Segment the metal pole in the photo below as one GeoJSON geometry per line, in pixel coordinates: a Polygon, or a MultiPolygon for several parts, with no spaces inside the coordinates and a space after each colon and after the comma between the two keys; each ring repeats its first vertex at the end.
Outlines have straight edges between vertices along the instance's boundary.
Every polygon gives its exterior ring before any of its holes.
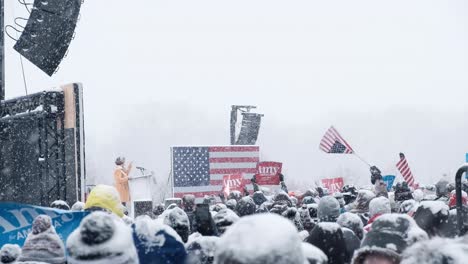
{"type": "Polygon", "coordinates": [[[0,65],[0,101],[5,99],[5,63],[4,32],[4,0],[0,0],[0,65]]]}
{"type": "Polygon", "coordinates": [[[456,173],[455,181],[456,187],[456,199],[457,219],[457,227],[459,234],[459,236],[463,235],[464,229],[464,218],[465,218],[463,210],[462,197],[462,177],[464,173],[468,173],[468,165],[465,165],[458,169],[456,173]]]}
{"type": "Polygon", "coordinates": [[[237,120],[237,108],[236,106],[232,106],[231,114],[230,125],[230,143],[231,145],[235,145],[235,127],[237,120]]]}

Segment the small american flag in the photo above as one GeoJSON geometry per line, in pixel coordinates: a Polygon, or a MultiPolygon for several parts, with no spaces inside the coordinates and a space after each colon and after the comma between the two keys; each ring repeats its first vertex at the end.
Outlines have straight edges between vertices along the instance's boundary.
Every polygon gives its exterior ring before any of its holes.
{"type": "Polygon", "coordinates": [[[404,154],[402,153],[400,153],[400,160],[396,165],[396,166],[406,182],[407,182],[409,186],[413,186],[414,184],[414,178],[410,169],[408,163],[404,154]]]}
{"type": "Polygon", "coordinates": [[[350,154],[354,153],[353,149],[351,147],[341,136],[336,129],[332,126],[327,130],[327,131],[321,141],[320,144],[319,148],[323,151],[327,153],[339,153],[350,154]]]}
{"type": "MultiPolygon", "coordinates": [[[[214,146],[212,147],[172,147],[172,166],[174,193],[174,197],[181,197],[185,194],[193,194],[197,197],[202,197],[205,195],[216,195],[222,192],[223,182],[223,175],[242,174],[246,184],[250,183],[251,179],[256,172],[257,164],[259,161],[259,146],[214,146]]],[[[250,184],[246,187],[252,190],[252,185],[250,184]]]]}

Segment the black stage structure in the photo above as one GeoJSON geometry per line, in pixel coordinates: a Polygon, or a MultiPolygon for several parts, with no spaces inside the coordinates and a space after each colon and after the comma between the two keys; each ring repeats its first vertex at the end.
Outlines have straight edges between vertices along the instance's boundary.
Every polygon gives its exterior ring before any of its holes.
{"type": "Polygon", "coordinates": [[[0,102],[0,201],[10,201],[47,206],[53,201],[58,199],[66,201],[70,204],[84,199],[85,171],[82,87],[80,84],[71,84],[54,91],[46,91],[0,102]]]}

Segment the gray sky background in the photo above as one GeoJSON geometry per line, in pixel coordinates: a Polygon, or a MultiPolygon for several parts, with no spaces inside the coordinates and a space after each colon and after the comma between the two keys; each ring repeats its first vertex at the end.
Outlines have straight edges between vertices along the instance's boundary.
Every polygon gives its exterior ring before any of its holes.
{"type": "MultiPolygon", "coordinates": [[[[121,153],[136,163],[155,170],[162,179],[170,170],[169,146],[174,145],[209,145],[229,143],[229,110],[231,104],[255,104],[265,116],[259,139],[263,159],[282,161],[290,181],[310,183],[323,177],[354,175],[354,183],[368,184],[367,167],[354,156],[326,155],[318,150],[319,140],[328,127],[333,124],[363,158],[389,172],[394,172],[399,151],[405,152],[418,182],[433,183],[444,173],[453,173],[468,151],[468,111],[466,106],[468,95],[468,5],[466,1],[274,1],[219,1],[89,0],[84,3],[75,39],[57,74],[50,78],[25,61],[29,92],[35,92],[72,82],[83,82],[85,98],[85,117],[88,176],[104,183],[112,183],[113,158],[121,153]]],[[[18,54],[11,48],[14,43],[7,39],[7,98],[24,94],[18,54]]],[[[10,0],[6,4],[6,24],[13,24],[14,16],[27,15],[23,7],[10,0]]]]}

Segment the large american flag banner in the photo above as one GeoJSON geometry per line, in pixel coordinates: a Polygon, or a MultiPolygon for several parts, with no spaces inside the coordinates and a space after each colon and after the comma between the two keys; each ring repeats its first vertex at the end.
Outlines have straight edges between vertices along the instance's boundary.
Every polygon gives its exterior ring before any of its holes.
{"type": "Polygon", "coordinates": [[[252,186],[250,180],[256,172],[257,164],[259,161],[259,146],[218,146],[182,147],[172,147],[172,168],[174,197],[181,197],[185,194],[193,194],[197,197],[202,197],[205,195],[217,195],[222,192],[223,182],[223,175],[242,174],[248,189],[251,190],[252,186]]]}
{"type": "Polygon", "coordinates": [[[400,156],[400,160],[396,165],[396,166],[406,182],[407,182],[409,186],[413,186],[415,181],[405,156],[402,152],[398,155],[400,156]]]}
{"type": "Polygon", "coordinates": [[[319,147],[321,150],[327,153],[338,153],[351,154],[354,152],[350,145],[346,142],[343,138],[333,126],[331,126],[327,131],[321,141],[319,147]]]}

